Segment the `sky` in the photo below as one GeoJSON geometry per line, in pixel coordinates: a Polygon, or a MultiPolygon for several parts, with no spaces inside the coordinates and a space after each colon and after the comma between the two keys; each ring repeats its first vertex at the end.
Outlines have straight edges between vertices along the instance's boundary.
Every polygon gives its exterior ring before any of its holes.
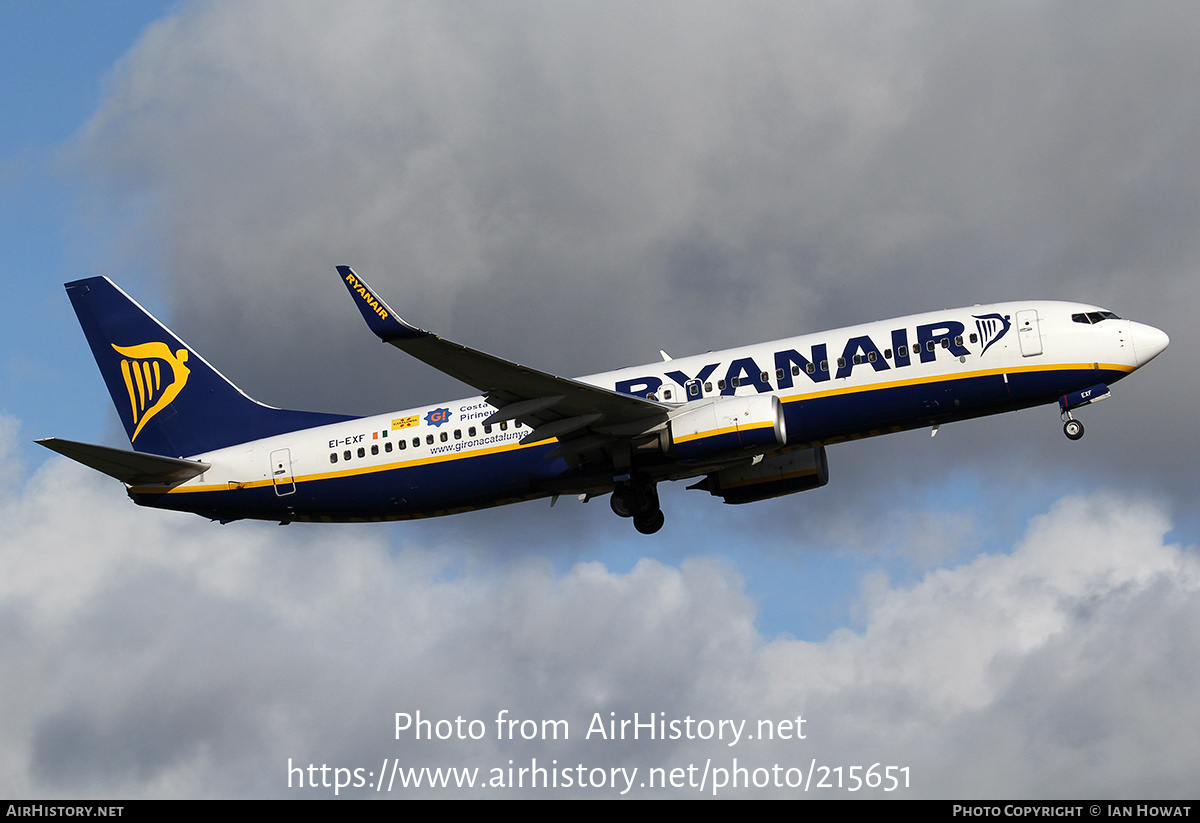
{"type": "Polygon", "coordinates": [[[1200,400],[1193,313],[1200,287],[1200,12],[1194,4],[686,3],[396,3],[148,2],[104,5],[15,3],[0,5],[0,236],[6,256],[0,320],[0,794],[12,797],[620,797],[733,797],[1194,797],[1200,753],[1193,685],[1200,676],[1200,513],[1191,412],[1200,400]],[[1081,415],[1088,436],[1070,443],[1053,406],[830,447],[827,488],[741,507],[664,483],[665,529],[639,536],[602,501],[540,501],[441,519],[377,525],[227,524],[134,506],[119,485],[32,444],[44,435],[128,446],[61,284],[85,276],[108,275],[253,397],[280,407],[369,414],[471,395],[472,391],[372,338],[335,277],[334,265],[351,264],[407,319],[451,339],[558,374],[575,375],[900,315],[998,300],[1065,299],[1094,303],[1168,332],[1172,347],[1081,415]],[[373,788],[381,770],[473,768],[489,787],[373,788]],[[611,739],[596,729],[635,718],[677,722],[679,737],[611,739]],[[557,785],[510,785],[535,764],[553,771],[557,785]],[[897,785],[851,788],[876,763],[897,785]],[[528,721],[508,740],[497,717],[528,721]]]}

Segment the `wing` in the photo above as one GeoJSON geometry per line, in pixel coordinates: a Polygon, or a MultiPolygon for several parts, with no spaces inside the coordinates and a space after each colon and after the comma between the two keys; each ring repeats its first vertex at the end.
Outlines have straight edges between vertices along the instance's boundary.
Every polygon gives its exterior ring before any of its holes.
{"type": "Polygon", "coordinates": [[[443,372],[479,390],[497,410],[484,423],[516,419],[534,429],[521,443],[534,442],[554,437],[561,443],[551,456],[579,453],[602,447],[614,440],[633,438],[658,429],[667,418],[668,406],[543,372],[450,341],[404,322],[348,265],[336,268],[371,330],[384,342],[391,344],[443,372]]]}

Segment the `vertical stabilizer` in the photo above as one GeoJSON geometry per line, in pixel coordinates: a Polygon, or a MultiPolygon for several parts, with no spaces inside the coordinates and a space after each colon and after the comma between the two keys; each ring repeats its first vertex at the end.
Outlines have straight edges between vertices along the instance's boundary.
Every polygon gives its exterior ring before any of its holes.
{"type": "Polygon", "coordinates": [[[234,444],[352,418],[348,416],[285,410],[262,405],[246,395],[108,279],[98,276],[65,284],[68,294],[132,445],[138,451],[176,457],[195,455],[234,444]]]}

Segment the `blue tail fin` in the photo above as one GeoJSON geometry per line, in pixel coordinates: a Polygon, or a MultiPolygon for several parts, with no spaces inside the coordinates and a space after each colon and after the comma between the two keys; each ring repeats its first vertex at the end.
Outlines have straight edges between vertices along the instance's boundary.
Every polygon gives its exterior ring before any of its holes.
{"type": "Polygon", "coordinates": [[[285,410],[266,406],[248,397],[107,278],[95,277],[66,284],[67,292],[133,447],[138,451],[176,457],[193,456],[242,442],[354,418],[349,416],[285,410]]]}

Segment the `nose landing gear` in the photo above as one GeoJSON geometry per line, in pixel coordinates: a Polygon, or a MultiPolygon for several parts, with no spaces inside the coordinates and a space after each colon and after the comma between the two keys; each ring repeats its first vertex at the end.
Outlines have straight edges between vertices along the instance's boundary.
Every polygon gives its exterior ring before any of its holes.
{"type": "Polygon", "coordinates": [[[1061,415],[1065,435],[1072,441],[1078,440],[1084,436],[1084,428],[1082,423],[1073,417],[1071,409],[1082,407],[1106,398],[1110,396],[1109,388],[1104,384],[1096,384],[1086,389],[1062,396],[1059,400],[1061,415]]]}

